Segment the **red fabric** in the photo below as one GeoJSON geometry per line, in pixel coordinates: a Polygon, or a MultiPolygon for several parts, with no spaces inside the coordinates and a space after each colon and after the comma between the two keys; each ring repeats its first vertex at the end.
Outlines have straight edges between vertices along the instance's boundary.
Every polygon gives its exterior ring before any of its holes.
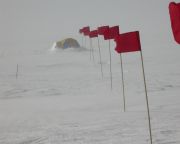
{"type": "Polygon", "coordinates": [[[136,51],[141,51],[141,47],[139,33],[138,31],[133,31],[135,32],[132,32],[121,34],[120,35],[115,37],[116,46],[115,50],[119,53],[131,52],[136,51]]]}
{"type": "Polygon", "coordinates": [[[105,30],[104,35],[104,39],[106,40],[110,39],[114,39],[115,37],[119,35],[119,26],[115,26],[110,28],[105,30]]]}
{"type": "Polygon", "coordinates": [[[81,28],[79,31],[80,34],[83,32],[81,28]]]}
{"type": "Polygon", "coordinates": [[[171,25],[174,38],[177,43],[180,44],[180,3],[171,2],[169,5],[169,12],[171,21],[171,25]]]}
{"type": "Polygon", "coordinates": [[[85,26],[82,30],[82,31],[86,37],[87,36],[88,36],[90,32],[90,27],[88,25],[86,28],[85,26]]]}
{"type": "Polygon", "coordinates": [[[98,27],[98,34],[100,35],[104,35],[104,33],[108,28],[109,30],[109,26],[100,26],[102,27],[98,27]]]}
{"type": "Polygon", "coordinates": [[[90,32],[89,35],[90,38],[98,37],[98,31],[96,30],[94,30],[90,32]]]}

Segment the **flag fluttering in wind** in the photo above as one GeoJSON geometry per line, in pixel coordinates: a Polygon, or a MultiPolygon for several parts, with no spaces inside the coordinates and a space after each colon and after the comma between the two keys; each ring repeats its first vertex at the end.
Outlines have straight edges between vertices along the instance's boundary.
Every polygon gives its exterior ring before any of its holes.
{"type": "Polygon", "coordinates": [[[105,30],[104,33],[104,39],[106,40],[113,39],[117,36],[119,35],[119,26],[115,26],[111,27],[105,30]]]}
{"type": "Polygon", "coordinates": [[[137,31],[133,31],[135,32],[130,32],[122,34],[117,35],[114,39],[114,40],[116,43],[115,51],[116,49],[117,53],[120,53],[121,70],[122,74],[122,83],[123,91],[124,107],[124,112],[126,108],[125,95],[125,90],[124,79],[123,68],[122,57],[121,53],[130,52],[136,51],[140,51],[141,49],[139,34],[139,32],[137,31]]]}
{"type": "Polygon", "coordinates": [[[177,43],[180,44],[180,3],[171,2],[169,5],[169,12],[171,21],[171,25],[174,38],[177,43]]]}
{"type": "MultiPolygon", "coordinates": [[[[152,140],[152,135],[150,113],[147,91],[146,81],[145,74],[144,66],[143,57],[142,53],[141,48],[140,40],[139,31],[133,31],[135,32],[130,32],[122,34],[121,34],[114,39],[116,43],[116,47],[115,50],[119,53],[121,57],[121,53],[132,52],[136,51],[140,51],[141,57],[141,61],[143,74],[144,84],[146,100],[147,110],[148,120],[149,130],[150,142],[151,144],[153,143],[152,140]]],[[[121,60],[122,62],[122,59],[121,60]]]]}
{"type": "Polygon", "coordinates": [[[90,27],[88,25],[86,28],[85,26],[82,30],[83,34],[86,36],[88,36],[90,32],[90,27]]]}
{"type": "Polygon", "coordinates": [[[94,31],[90,31],[89,36],[91,38],[98,37],[98,31],[96,30],[92,30],[94,31]]]}
{"type": "Polygon", "coordinates": [[[98,28],[98,33],[101,35],[103,35],[105,40],[109,40],[109,51],[110,63],[109,67],[110,65],[110,72],[111,86],[111,91],[112,89],[112,75],[111,60],[111,53],[110,44],[110,40],[115,38],[115,37],[119,35],[119,26],[110,27],[108,26],[103,26],[98,28]]]}
{"type": "Polygon", "coordinates": [[[141,47],[139,33],[138,31],[133,31],[135,32],[130,32],[122,34],[119,35],[115,37],[116,46],[115,50],[119,53],[131,52],[136,51],[141,51],[141,47]]]}
{"type": "Polygon", "coordinates": [[[109,26],[100,26],[102,27],[98,27],[98,34],[100,35],[104,35],[104,32],[109,29],[109,26]]]}

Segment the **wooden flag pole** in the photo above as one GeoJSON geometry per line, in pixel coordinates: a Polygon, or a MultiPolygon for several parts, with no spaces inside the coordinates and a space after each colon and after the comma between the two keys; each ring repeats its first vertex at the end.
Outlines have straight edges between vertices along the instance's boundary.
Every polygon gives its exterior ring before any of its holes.
{"type": "Polygon", "coordinates": [[[111,55],[110,42],[110,38],[109,40],[109,50],[110,62],[110,74],[111,86],[111,91],[112,89],[112,72],[111,59],[111,55]]]}
{"type": "Polygon", "coordinates": [[[124,108],[124,113],[126,110],[126,103],[125,99],[126,101],[125,96],[125,91],[124,78],[123,68],[122,57],[121,53],[120,52],[120,57],[121,69],[122,83],[123,96],[123,100],[124,104],[123,102],[124,108]]]}
{"type": "Polygon", "coordinates": [[[98,42],[99,54],[100,61],[101,69],[101,73],[103,79],[103,73],[102,64],[101,53],[100,46],[99,37],[97,37],[98,42]]]}
{"type": "Polygon", "coordinates": [[[90,39],[90,43],[92,52],[91,51],[92,54],[93,62],[95,62],[94,55],[94,51],[92,41],[91,37],[90,39]]]}
{"type": "Polygon", "coordinates": [[[84,47],[83,44],[83,35],[81,35],[82,39],[82,47],[84,47]]]}
{"type": "Polygon", "coordinates": [[[16,74],[16,78],[17,80],[18,76],[19,67],[17,63],[16,74]]]}
{"type": "Polygon", "coordinates": [[[142,68],[143,72],[144,85],[145,89],[146,100],[147,108],[148,120],[149,124],[149,128],[150,142],[152,144],[152,136],[151,123],[150,114],[149,105],[147,91],[146,81],[145,77],[145,73],[143,59],[142,51],[140,51],[141,55],[142,68]]]}
{"type": "Polygon", "coordinates": [[[92,53],[91,55],[92,51],[92,47],[91,42],[91,38],[89,38],[90,46],[90,59],[91,61],[91,57],[92,53]]]}
{"type": "Polygon", "coordinates": [[[86,35],[85,37],[85,49],[86,47],[86,35]]]}

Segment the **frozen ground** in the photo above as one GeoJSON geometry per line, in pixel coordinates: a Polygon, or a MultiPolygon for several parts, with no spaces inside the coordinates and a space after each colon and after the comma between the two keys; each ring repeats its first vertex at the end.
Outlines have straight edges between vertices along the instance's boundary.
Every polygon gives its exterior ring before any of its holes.
{"type": "MultiPolygon", "coordinates": [[[[90,61],[89,50],[87,49],[76,50],[72,49],[52,51],[17,52],[15,55],[7,52],[1,52],[0,61],[0,144],[149,144],[149,139],[148,126],[141,66],[139,53],[134,53],[127,56],[123,55],[124,65],[126,104],[127,111],[123,113],[123,102],[119,57],[113,50],[112,55],[113,90],[110,89],[109,71],[109,60],[108,49],[103,49],[102,52],[104,79],[101,78],[100,67],[98,60],[98,50],[95,50],[95,62],[90,61]],[[16,80],[16,67],[18,63],[20,71],[16,80]]],[[[180,144],[180,58],[176,55],[172,53],[171,58],[166,58],[166,55],[156,56],[148,54],[144,50],[145,67],[151,115],[153,140],[154,144],[180,144]]]]}

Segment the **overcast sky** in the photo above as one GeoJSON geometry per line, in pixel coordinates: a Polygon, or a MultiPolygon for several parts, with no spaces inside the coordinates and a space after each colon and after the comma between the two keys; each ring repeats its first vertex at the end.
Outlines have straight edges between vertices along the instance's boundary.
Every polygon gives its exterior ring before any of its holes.
{"type": "MultiPolygon", "coordinates": [[[[170,0],[0,0],[0,49],[8,48],[15,49],[46,49],[51,46],[53,42],[61,39],[67,37],[74,37],[79,39],[78,32],[79,28],[84,26],[89,25],[92,29],[102,25],[119,25],[121,33],[130,31],[139,30],[141,34],[141,40],[144,45],[165,45],[169,44],[172,45],[177,46],[173,40],[171,30],[169,17],[168,6],[170,0]]],[[[180,2],[180,1],[176,0],[175,2],[180,2]]]]}

